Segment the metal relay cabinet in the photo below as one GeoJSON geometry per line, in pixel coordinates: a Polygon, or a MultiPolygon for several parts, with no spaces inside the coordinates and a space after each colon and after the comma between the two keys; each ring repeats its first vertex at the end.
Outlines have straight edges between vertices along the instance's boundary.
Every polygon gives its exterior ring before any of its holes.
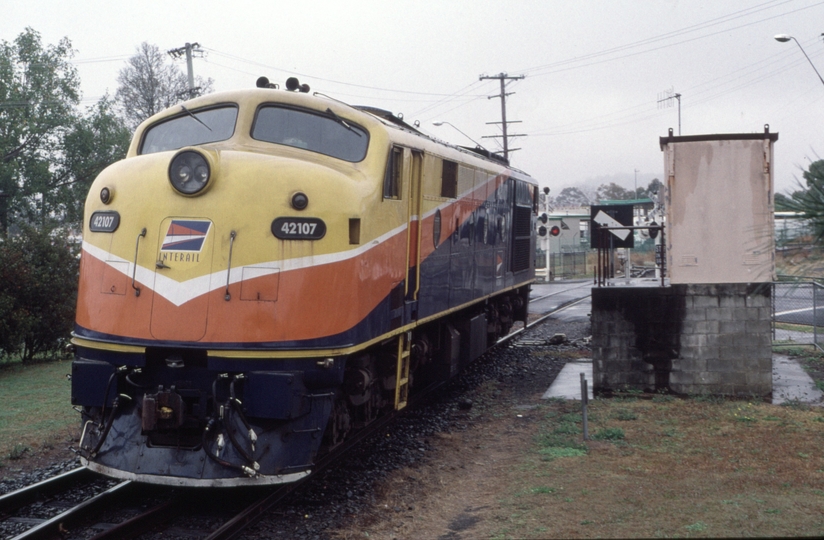
{"type": "Polygon", "coordinates": [[[774,281],[774,246],[773,145],[779,134],[770,132],[766,125],[764,133],[673,136],[671,129],[668,137],[660,137],[666,175],[667,261],[668,275],[672,284],[746,283],[763,283],[774,281]]]}

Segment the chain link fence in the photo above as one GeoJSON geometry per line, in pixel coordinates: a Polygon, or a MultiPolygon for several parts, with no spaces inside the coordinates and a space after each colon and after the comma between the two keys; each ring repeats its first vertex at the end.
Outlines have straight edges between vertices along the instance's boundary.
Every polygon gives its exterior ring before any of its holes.
{"type": "Polygon", "coordinates": [[[820,349],[824,350],[824,286],[811,278],[779,276],[779,281],[773,284],[772,320],[773,330],[773,340],[775,345],[813,345],[820,349]]]}
{"type": "Polygon", "coordinates": [[[561,278],[566,279],[578,278],[588,276],[587,271],[587,251],[550,253],[550,263],[549,267],[551,279],[561,278]]]}

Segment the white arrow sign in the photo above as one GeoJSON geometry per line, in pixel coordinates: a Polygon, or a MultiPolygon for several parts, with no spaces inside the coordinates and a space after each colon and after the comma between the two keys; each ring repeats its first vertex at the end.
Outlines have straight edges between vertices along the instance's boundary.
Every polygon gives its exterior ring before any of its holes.
{"type": "MultiPolygon", "coordinates": [[[[606,227],[620,227],[624,225],[601,210],[594,218],[594,221],[600,225],[606,227]]],[[[610,232],[620,239],[625,241],[631,231],[627,229],[619,229],[617,230],[610,230],[610,232]]]]}

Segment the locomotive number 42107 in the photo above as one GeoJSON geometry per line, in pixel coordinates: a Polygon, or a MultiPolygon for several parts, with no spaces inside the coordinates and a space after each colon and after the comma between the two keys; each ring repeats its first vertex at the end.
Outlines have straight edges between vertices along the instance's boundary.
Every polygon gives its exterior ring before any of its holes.
{"type": "Polygon", "coordinates": [[[287,240],[317,240],[323,238],[326,232],[326,225],[321,219],[315,218],[279,217],[272,222],[271,230],[274,236],[280,239],[287,240]]]}

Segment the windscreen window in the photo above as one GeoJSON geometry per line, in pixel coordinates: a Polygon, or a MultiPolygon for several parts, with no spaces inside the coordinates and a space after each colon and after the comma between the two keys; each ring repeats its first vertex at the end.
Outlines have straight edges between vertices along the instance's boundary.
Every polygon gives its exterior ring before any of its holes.
{"type": "Polygon", "coordinates": [[[365,158],[369,140],[368,133],[362,128],[340,117],[328,108],[326,113],[275,106],[263,106],[258,111],[252,132],[253,139],[307,150],[350,162],[359,162],[365,158]]]}
{"type": "Polygon", "coordinates": [[[229,106],[190,111],[184,108],[182,114],[149,127],[145,132],[139,154],[147,154],[177,149],[188,146],[193,146],[226,140],[233,136],[238,112],[237,106],[229,106]]]}

